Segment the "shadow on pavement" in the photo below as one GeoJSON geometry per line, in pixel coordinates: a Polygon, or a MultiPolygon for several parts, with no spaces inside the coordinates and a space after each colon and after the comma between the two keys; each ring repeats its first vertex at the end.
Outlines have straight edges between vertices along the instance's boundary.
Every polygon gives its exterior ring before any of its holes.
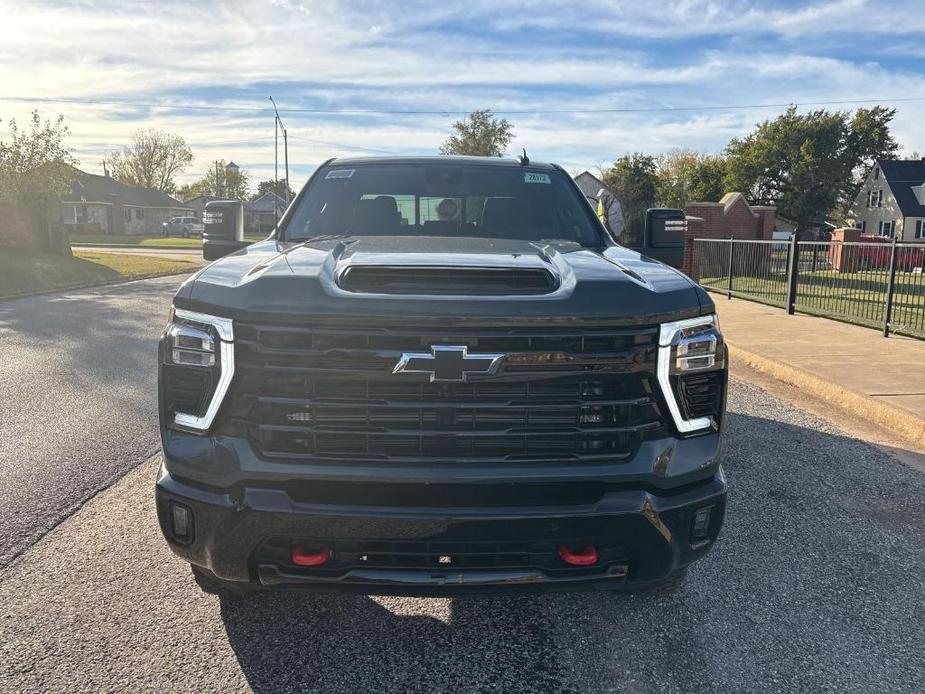
{"type": "Polygon", "coordinates": [[[562,596],[492,596],[446,599],[392,598],[300,591],[263,593],[243,598],[222,598],[221,612],[229,639],[250,686],[257,692],[301,691],[374,692],[442,691],[518,691],[541,692],[566,691],[566,673],[558,659],[554,639],[544,614],[563,604],[562,596]]]}
{"type": "Polygon", "coordinates": [[[267,593],[221,601],[221,616],[232,648],[250,685],[257,691],[625,691],[914,691],[913,681],[925,675],[920,653],[925,633],[925,477],[871,445],[855,440],[757,389],[737,383],[734,396],[737,412],[729,412],[723,459],[732,484],[725,530],[713,552],[693,567],[685,587],[673,595],[646,598],[600,593],[494,596],[447,599],[370,598],[332,593],[267,593]]]}

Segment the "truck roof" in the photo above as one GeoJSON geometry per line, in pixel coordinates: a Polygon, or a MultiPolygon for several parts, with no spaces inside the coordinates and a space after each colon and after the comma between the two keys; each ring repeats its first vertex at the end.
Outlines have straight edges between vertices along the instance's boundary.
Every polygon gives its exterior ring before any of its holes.
{"type": "MultiPolygon", "coordinates": [[[[430,156],[380,156],[336,158],[328,162],[328,165],[337,165],[394,164],[422,165],[424,164],[443,163],[516,168],[520,168],[521,164],[517,159],[496,157],[480,156],[434,155],[430,156]]],[[[526,166],[533,168],[548,169],[556,168],[553,164],[531,160],[526,166]]]]}

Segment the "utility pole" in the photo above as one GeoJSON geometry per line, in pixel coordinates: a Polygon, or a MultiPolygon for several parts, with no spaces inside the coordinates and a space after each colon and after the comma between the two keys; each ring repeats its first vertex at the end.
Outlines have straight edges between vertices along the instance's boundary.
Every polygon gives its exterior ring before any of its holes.
{"type": "MultiPolygon", "coordinates": [[[[278,132],[279,120],[278,113],[276,113],[276,107],[275,102],[271,95],[270,100],[273,105],[276,115],[274,119],[274,195],[276,195],[276,190],[278,190],[278,132]]],[[[279,216],[278,206],[274,200],[274,206],[275,228],[278,228],[279,216]]]]}
{"type": "MultiPolygon", "coordinates": [[[[289,196],[290,187],[289,182],[288,155],[288,132],[281,120],[275,101],[271,95],[269,98],[273,106],[275,114],[275,139],[276,143],[275,160],[275,175],[274,184],[276,191],[273,192],[285,201],[287,208],[290,201],[289,196]],[[281,128],[284,141],[285,190],[283,197],[277,194],[279,181],[277,168],[278,152],[278,132],[281,128]]],[[[278,224],[279,215],[277,208],[276,219],[278,224]]]]}

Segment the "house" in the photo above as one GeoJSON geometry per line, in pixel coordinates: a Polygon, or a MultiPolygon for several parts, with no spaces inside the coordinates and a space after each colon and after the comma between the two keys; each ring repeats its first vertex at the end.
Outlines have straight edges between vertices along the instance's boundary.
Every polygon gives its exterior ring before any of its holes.
{"type": "Polygon", "coordinates": [[[64,224],[71,229],[79,228],[86,233],[141,235],[162,234],[162,223],[176,216],[190,215],[191,209],[165,193],[154,189],[133,187],[119,182],[107,175],[98,175],[75,170],[76,175],[69,194],[63,195],[60,202],[64,224]]]}
{"type": "Polygon", "coordinates": [[[249,203],[245,203],[245,224],[258,233],[268,233],[273,230],[277,221],[285,211],[287,204],[281,197],[272,192],[268,192],[249,203]]]}
{"type": "Polygon", "coordinates": [[[574,177],[574,181],[593,207],[597,210],[599,201],[603,202],[605,213],[606,224],[614,235],[619,238],[623,231],[624,221],[621,206],[614,193],[608,189],[602,181],[588,171],[585,171],[574,177]]]}
{"type": "Polygon", "coordinates": [[[854,227],[861,230],[864,234],[894,237],[902,241],[916,241],[925,242],[925,158],[908,160],[878,160],[872,168],[849,213],[849,218],[854,227]]]}
{"type": "Polygon", "coordinates": [[[201,219],[204,211],[205,205],[209,202],[224,199],[219,197],[207,195],[203,195],[184,201],[184,205],[192,210],[192,216],[201,219]]]}

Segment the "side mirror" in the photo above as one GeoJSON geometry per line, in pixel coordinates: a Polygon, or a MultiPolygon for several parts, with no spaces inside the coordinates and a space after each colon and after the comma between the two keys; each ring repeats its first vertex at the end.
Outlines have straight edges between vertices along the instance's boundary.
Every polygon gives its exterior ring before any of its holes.
{"type": "Polygon", "coordinates": [[[211,201],[206,204],[203,215],[203,256],[205,260],[215,260],[250,245],[244,240],[244,216],[243,203],[239,201],[227,200],[211,201]]]}
{"type": "Polygon", "coordinates": [[[684,236],[687,226],[684,210],[671,208],[651,208],[646,211],[644,234],[646,248],[684,248],[684,236]]]}

